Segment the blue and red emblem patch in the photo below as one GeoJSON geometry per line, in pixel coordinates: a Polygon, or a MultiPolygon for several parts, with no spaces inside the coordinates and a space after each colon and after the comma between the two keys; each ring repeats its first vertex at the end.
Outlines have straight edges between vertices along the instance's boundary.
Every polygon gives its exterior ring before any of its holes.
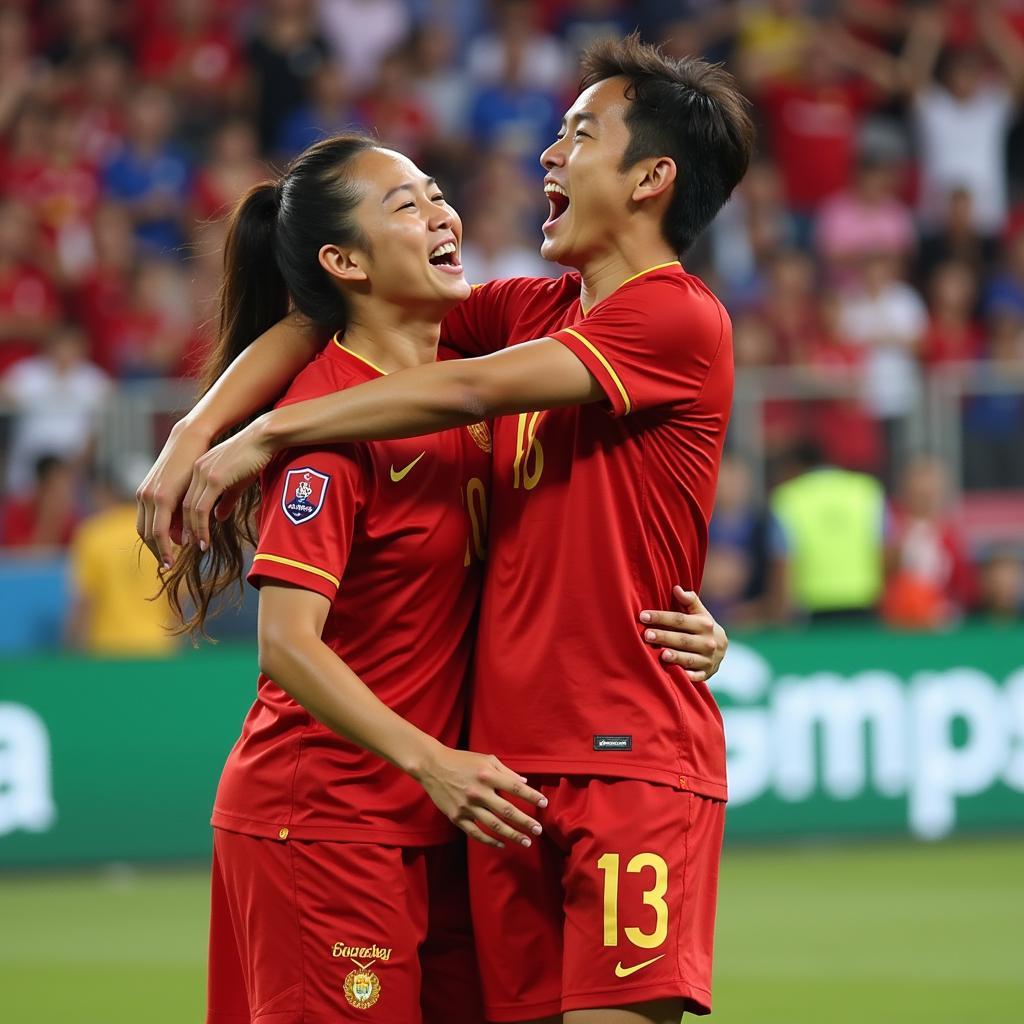
{"type": "Polygon", "coordinates": [[[322,507],[330,477],[307,467],[287,471],[282,497],[282,508],[287,518],[296,525],[309,521],[319,513],[322,507]]]}

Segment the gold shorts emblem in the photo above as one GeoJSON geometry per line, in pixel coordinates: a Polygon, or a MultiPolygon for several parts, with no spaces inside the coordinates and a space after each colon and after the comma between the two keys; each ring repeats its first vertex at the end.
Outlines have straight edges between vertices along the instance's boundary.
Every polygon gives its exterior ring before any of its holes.
{"type": "Polygon", "coordinates": [[[492,445],[491,434],[488,425],[484,420],[476,423],[470,424],[466,427],[471,436],[480,449],[486,453],[492,452],[492,445]]]}
{"type": "Polygon", "coordinates": [[[381,984],[375,973],[370,970],[360,968],[349,973],[344,980],[344,993],[349,1004],[360,1009],[367,1009],[371,1007],[378,1001],[381,990],[381,984]]]}

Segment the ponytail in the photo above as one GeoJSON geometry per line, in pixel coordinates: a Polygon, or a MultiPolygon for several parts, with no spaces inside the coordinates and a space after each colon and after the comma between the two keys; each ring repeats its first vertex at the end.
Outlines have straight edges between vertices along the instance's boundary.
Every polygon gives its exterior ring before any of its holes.
{"type": "MultiPolygon", "coordinates": [[[[199,390],[205,395],[242,351],[289,312],[289,292],[277,262],[276,241],[279,200],[279,186],[269,182],[253,186],[239,202],[231,215],[224,246],[223,273],[219,302],[220,314],[217,341],[204,363],[199,390]]],[[[194,543],[183,547],[172,569],[162,576],[162,584],[174,613],[183,623],[176,632],[206,635],[205,624],[213,599],[237,583],[239,603],[243,593],[244,544],[255,545],[255,511],[259,502],[258,486],[254,481],[240,497],[231,518],[223,523],[211,516],[209,549],[204,555],[194,543]],[[187,616],[186,605],[193,611],[187,616]]],[[[254,418],[258,413],[217,437],[218,442],[237,432],[254,418]]]]}
{"type": "MultiPolygon", "coordinates": [[[[344,296],[316,258],[323,244],[371,246],[352,217],[362,191],[348,173],[353,158],[377,145],[372,139],[354,133],[323,139],[297,156],[281,179],[252,187],[232,212],[225,242],[218,339],[206,362],[201,379],[202,393],[208,391],[240,353],[287,314],[291,304],[325,334],[345,329],[348,315],[344,296]]],[[[245,545],[256,546],[255,512],[260,498],[258,486],[253,482],[240,497],[228,521],[210,520],[210,548],[203,554],[194,543],[184,547],[173,567],[162,576],[163,591],[167,592],[171,607],[184,625],[177,631],[203,635],[212,600],[236,583],[241,600],[245,545]],[[186,604],[195,611],[186,617],[186,604]]],[[[250,422],[259,412],[216,439],[223,440],[250,422]]]]}

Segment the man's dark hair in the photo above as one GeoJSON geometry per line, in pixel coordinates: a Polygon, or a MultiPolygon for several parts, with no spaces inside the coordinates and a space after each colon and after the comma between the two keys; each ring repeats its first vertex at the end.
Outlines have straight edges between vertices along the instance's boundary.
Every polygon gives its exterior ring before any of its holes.
{"type": "Polygon", "coordinates": [[[625,119],[631,137],[619,168],[624,171],[641,159],[664,156],[673,159],[677,167],[676,185],[662,226],[666,239],[680,255],[685,252],[717,214],[747,170],[755,144],[755,129],[747,109],[748,105],[732,76],[721,67],[695,57],[672,59],[655,46],[644,44],[636,34],[621,40],[603,40],[589,47],[582,56],[581,92],[604,79],[620,76],[629,79],[625,94],[631,105],[625,119]]]}

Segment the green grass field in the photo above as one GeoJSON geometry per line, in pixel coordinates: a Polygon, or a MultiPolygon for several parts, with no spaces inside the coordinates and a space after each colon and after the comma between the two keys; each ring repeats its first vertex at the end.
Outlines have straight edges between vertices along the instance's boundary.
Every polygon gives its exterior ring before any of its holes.
{"type": "MultiPolygon", "coordinates": [[[[947,1024],[1021,1024],[1024,1014],[1024,841],[1003,840],[930,846],[898,845],[741,849],[728,853],[723,869],[716,963],[715,1022],[762,1024],[947,1024]]],[[[121,870],[74,876],[12,875],[0,879],[0,1018],[7,1024],[192,1024],[202,1019],[207,891],[205,871],[121,870]]]]}

